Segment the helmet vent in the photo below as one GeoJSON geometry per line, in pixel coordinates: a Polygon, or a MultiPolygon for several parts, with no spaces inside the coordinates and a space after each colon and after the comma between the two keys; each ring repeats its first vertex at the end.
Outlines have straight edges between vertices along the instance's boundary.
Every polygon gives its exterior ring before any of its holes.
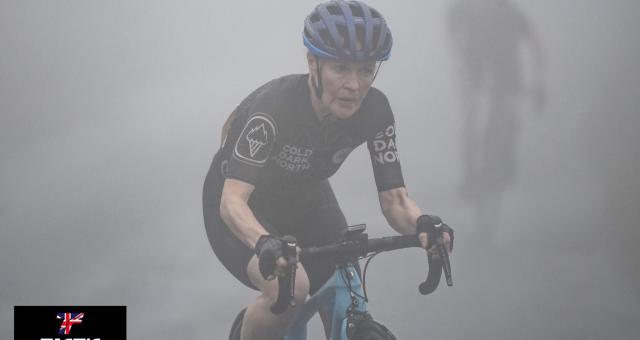
{"type": "Polygon", "coordinates": [[[350,4],[350,8],[354,17],[364,17],[364,13],[362,9],[359,5],[354,4],[350,4]]]}
{"type": "Polygon", "coordinates": [[[321,30],[319,33],[322,39],[322,41],[324,41],[328,48],[334,49],[338,47],[337,46],[336,47],[332,38],[331,40],[331,36],[327,30],[321,30]]]}
{"type": "Polygon", "coordinates": [[[389,47],[391,42],[390,37],[390,35],[386,35],[385,38],[384,42],[382,46],[384,47],[382,48],[387,48],[389,47]]]}
{"type": "Polygon", "coordinates": [[[380,33],[381,33],[380,27],[374,27],[372,37],[372,39],[374,46],[377,46],[378,41],[380,37],[380,33]]]}
{"type": "Polygon", "coordinates": [[[364,26],[360,25],[358,25],[355,27],[356,37],[357,41],[361,44],[360,49],[361,50],[365,50],[366,48],[366,46],[364,46],[365,36],[364,26]]]}
{"type": "Polygon", "coordinates": [[[341,15],[343,14],[339,7],[338,7],[334,5],[331,5],[326,7],[328,12],[332,15],[341,15]]]}
{"type": "Polygon", "coordinates": [[[345,25],[341,23],[337,23],[336,27],[339,34],[340,38],[338,42],[340,44],[339,48],[347,48],[347,45],[348,43],[344,37],[347,37],[348,35],[347,29],[346,29],[345,25]]]}

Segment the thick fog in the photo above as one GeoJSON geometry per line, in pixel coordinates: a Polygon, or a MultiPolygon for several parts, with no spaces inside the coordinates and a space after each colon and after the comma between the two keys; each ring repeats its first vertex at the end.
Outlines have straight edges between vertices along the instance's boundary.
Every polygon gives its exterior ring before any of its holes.
{"type": "MultiPolygon", "coordinates": [[[[397,123],[399,152],[408,191],[424,212],[441,215],[457,232],[452,260],[454,287],[443,285],[430,296],[420,296],[416,287],[426,274],[425,252],[415,249],[380,255],[371,264],[367,278],[370,312],[402,339],[637,339],[640,334],[640,265],[638,248],[640,211],[640,45],[638,41],[640,5],[636,0],[483,0],[391,1],[368,2],[385,15],[395,37],[391,60],[383,64],[374,85],[388,95],[397,123]]],[[[220,127],[234,107],[256,87],[280,75],[307,72],[301,36],[303,20],[317,1],[3,1],[0,7],[0,331],[7,336],[13,329],[13,305],[128,305],[128,336],[133,339],[225,339],[235,314],[257,295],[232,278],[213,254],[203,227],[201,196],[203,179],[220,141],[220,127]]],[[[367,223],[370,236],[393,235],[381,214],[366,147],[354,152],[331,181],[349,223],[367,223]]],[[[310,337],[323,338],[315,320],[310,337]]]]}

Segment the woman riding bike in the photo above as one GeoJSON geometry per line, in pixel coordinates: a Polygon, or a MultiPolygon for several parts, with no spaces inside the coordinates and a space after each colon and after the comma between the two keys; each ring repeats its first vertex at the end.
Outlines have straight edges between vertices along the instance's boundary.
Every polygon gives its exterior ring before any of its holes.
{"type": "MultiPolygon", "coordinates": [[[[352,150],[367,142],[382,211],[391,227],[402,234],[418,234],[423,247],[427,248],[427,233],[433,226],[406,192],[395,142],[396,133],[393,114],[386,96],[372,85],[382,61],[389,59],[392,43],[391,33],[384,18],[378,11],[359,1],[330,1],[318,5],[304,20],[303,42],[307,49],[308,74],[289,75],[270,81],[254,91],[235,108],[223,130],[223,145],[215,155],[204,184],[203,205],[206,232],[214,252],[222,263],[239,281],[261,293],[247,308],[242,324],[241,339],[280,339],[299,308],[294,306],[279,316],[272,314],[269,308],[277,297],[278,285],[274,277],[283,275],[288,263],[282,256],[283,235],[294,235],[301,247],[326,245],[339,240],[347,228],[347,222],[338,204],[328,180],[337,170],[352,150]]],[[[332,275],[334,268],[330,263],[303,261],[297,265],[294,299],[298,307],[332,275]]],[[[451,235],[445,234],[445,242],[449,244],[451,235]]]]}

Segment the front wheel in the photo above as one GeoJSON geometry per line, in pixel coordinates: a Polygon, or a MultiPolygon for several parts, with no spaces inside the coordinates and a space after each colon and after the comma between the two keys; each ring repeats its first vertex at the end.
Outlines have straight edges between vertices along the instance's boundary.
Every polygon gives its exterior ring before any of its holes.
{"type": "Polygon", "coordinates": [[[374,321],[374,322],[368,324],[364,327],[360,328],[356,330],[354,335],[353,340],[396,340],[396,337],[384,326],[374,321]]]}
{"type": "Polygon", "coordinates": [[[370,314],[365,312],[356,314],[353,317],[352,322],[355,326],[352,331],[348,332],[348,340],[396,340],[396,337],[383,325],[373,319],[370,314]]]}
{"type": "Polygon", "coordinates": [[[246,308],[243,308],[239,313],[234,320],[231,329],[229,336],[229,340],[240,340],[241,338],[241,330],[243,323],[244,316],[246,312],[246,308]]]}
{"type": "Polygon", "coordinates": [[[240,340],[240,339],[242,324],[245,312],[246,312],[246,308],[242,309],[236,317],[232,325],[231,330],[229,336],[229,340],[240,340]]]}

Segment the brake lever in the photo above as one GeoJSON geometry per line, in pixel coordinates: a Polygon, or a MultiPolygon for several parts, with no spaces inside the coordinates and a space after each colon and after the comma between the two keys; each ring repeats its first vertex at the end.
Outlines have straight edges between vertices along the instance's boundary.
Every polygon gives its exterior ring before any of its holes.
{"type": "Polygon", "coordinates": [[[285,243],[285,246],[283,250],[283,255],[289,264],[284,277],[278,277],[278,298],[270,307],[271,312],[276,315],[282,314],[290,306],[295,306],[294,294],[297,263],[297,243],[295,237],[287,235],[282,238],[285,243]]]}
{"type": "Polygon", "coordinates": [[[435,235],[429,235],[430,242],[432,239],[436,251],[438,255],[436,259],[430,252],[427,252],[429,265],[427,279],[419,285],[419,292],[423,295],[427,295],[433,292],[438,286],[443,272],[444,270],[446,282],[448,286],[453,286],[453,282],[451,272],[451,265],[447,250],[442,236],[443,232],[442,227],[437,227],[436,230],[435,235]]]}
{"type": "Polygon", "coordinates": [[[451,267],[449,256],[449,253],[444,244],[441,244],[437,247],[439,248],[438,250],[440,254],[440,256],[443,260],[442,266],[447,284],[447,286],[453,286],[453,282],[452,278],[451,267]]]}
{"type": "Polygon", "coordinates": [[[419,292],[423,295],[427,295],[432,293],[438,286],[442,273],[443,266],[442,264],[443,260],[439,258],[434,258],[432,254],[428,254],[428,273],[427,277],[425,281],[419,285],[419,292]]]}

